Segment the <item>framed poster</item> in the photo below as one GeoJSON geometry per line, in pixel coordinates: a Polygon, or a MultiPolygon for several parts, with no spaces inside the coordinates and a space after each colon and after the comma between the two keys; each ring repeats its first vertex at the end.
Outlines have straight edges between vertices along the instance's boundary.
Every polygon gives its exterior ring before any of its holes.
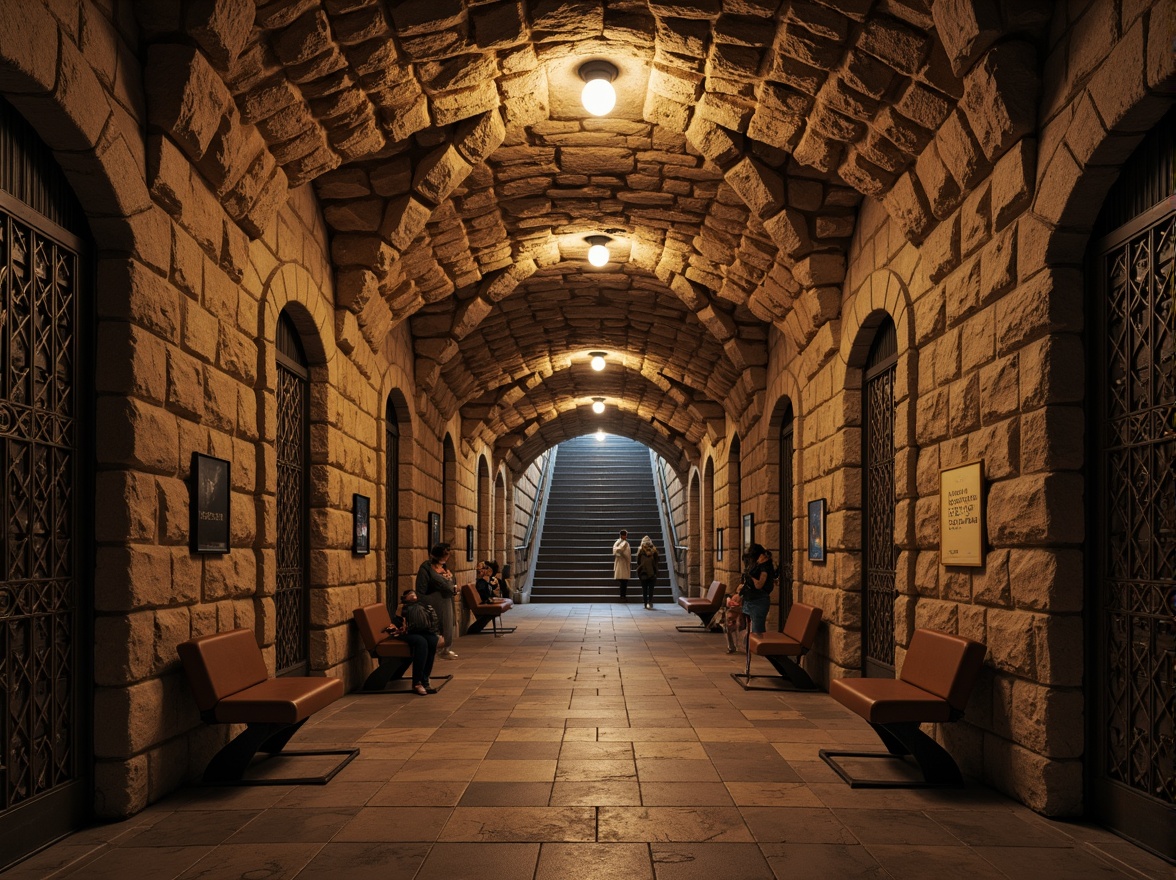
{"type": "Polygon", "coordinates": [[[715,544],[716,560],[722,561],[724,553],[724,528],[720,527],[716,529],[716,540],[715,544]]]}
{"type": "Polygon", "coordinates": [[[436,512],[428,512],[428,544],[426,549],[431,552],[432,548],[441,542],[441,520],[440,513],[436,512]]]}
{"type": "Polygon", "coordinates": [[[355,493],[353,497],[353,553],[364,556],[370,552],[370,500],[368,496],[355,493]]]}
{"type": "Polygon", "coordinates": [[[754,544],[754,516],[751,512],[742,516],[742,542],[741,555],[745,555],[753,542],[754,544]]]}
{"type": "Polygon", "coordinates": [[[825,536],[826,514],[826,498],[809,501],[807,507],[808,529],[808,557],[809,561],[822,562],[826,561],[826,540],[825,536]]]}
{"type": "Polygon", "coordinates": [[[940,562],[946,566],[966,566],[975,567],[984,565],[983,541],[982,461],[978,460],[940,471],[940,511],[941,515],[940,562]]]}
{"type": "Polygon", "coordinates": [[[192,553],[228,553],[230,549],[230,488],[231,466],[229,461],[199,453],[193,453],[192,464],[192,484],[190,490],[190,508],[191,516],[190,541],[192,553]]]}
{"type": "Polygon", "coordinates": [[[475,552],[474,541],[474,527],[471,525],[467,525],[465,529],[466,545],[466,561],[473,561],[475,552]]]}

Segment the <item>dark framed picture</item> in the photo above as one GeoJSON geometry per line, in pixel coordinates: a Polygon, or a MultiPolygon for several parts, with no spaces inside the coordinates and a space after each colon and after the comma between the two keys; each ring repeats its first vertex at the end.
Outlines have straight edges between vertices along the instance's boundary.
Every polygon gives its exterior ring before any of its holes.
{"type": "Polygon", "coordinates": [[[724,527],[720,527],[716,529],[716,537],[715,546],[716,560],[722,561],[724,552],[724,527]]]}
{"type": "Polygon", "coordinates": [[[826,558],[825,531],[826,511],[826,500],[822,498],[808,502],[807,510],[808,528],[808,560],[818,562],[824,562],[826,558]]]}
{"type": "Polygon", "coordinates": [[[474,527],[471,525],[467,525],[465,529],[466,547],[466,561],[473,561],[475,556],[474,535],[474,527]]]}
{"type": "Polygon", "coordinates": [[[199,453],[193,453],[190,494],[191,525],[190,532],[191,552],[196,553],[228,553],[230,549],[230,488],[231,466],[229,461],[199,453]]]}
{"type": "Polygon", "coordinates": [[[743,515],[742,520],[742,544],[741,553],[746,554],[749,548],[754,541],[754,516],[751,512],[743,515]]]}
{"type": "Polygon", "coordinates": [[[370,552],[370,497],[356,493],[353,497],[353,553],[364,556],[370,552]]]}
{"type": "Polygon", "coordinates": [[[431,551],[431,548],[440,543],[441,539],[441,515],[437,512],[428,512],[428,542],[427,549],[431,551]]]}

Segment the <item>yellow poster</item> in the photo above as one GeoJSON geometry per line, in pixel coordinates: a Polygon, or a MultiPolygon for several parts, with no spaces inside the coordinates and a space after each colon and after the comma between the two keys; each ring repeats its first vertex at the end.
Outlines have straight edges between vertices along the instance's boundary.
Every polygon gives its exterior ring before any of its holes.
{"type": "Polygon", "coordinates": [[[947,566],[983,566],[983,555],[982,462],[977,461],[941,471],[940,488],[941,534],[940,563],[947,566]]]}

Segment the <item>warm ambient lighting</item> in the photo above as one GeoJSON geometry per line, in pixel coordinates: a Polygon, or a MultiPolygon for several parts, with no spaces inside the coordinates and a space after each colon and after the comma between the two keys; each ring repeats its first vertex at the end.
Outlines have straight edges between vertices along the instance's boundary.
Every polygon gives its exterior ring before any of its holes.
{"type": "Polygon", "coordinates": [[[605,438],[605,433],[600,428],[596,433],[596,440],[602,442],[605,438]]]}
{"type": "Polygon", "coordinates": [[[599,372],[605,370],[606,363],[603,352],[590,352],[591,358],[591,366],[593,370],[599,372]]]}
{"type": "Polygon", "coordinates": [[[607,247],[607,243],[610,239],[606,236],[600,235],[589,236],[585,239],[590,246],[587,253],[588,260],[591,265],[597,267],[601,267],[607,264],[611,258],[607,247]]]}
{"type": "Polygon", "coordinates": [[[597,414],[601,414],[605,411],[605,406],[603,398],[595,398],[592,407],[593,411],[597,414]]]}
{"type": "Polygon", "coordinates": [[[583,105],[588,112],[595,116],[604,116],[614,108],[616,101],[616,94],[611,82],[617,75],[617,68],[605,60],[588,61],[579,68],[579,76],[586,82],[581,95],[583,105]]]}

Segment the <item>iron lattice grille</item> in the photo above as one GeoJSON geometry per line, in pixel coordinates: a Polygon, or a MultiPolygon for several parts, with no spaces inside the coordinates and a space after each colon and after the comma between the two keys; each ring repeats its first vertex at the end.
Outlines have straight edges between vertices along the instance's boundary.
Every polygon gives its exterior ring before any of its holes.
{"type": "Polygon", "coordinates": [[[897,369],[892,366],[866,381],[866,506],[864,623],[863,648],[866,658],[888,666],[894,666],[894,612],[896,561],[897,551],[893,541],[895,497],[894,484],[894,383],[897,369]]]}
{"type": "Polygon", "coordinates": [[[1176,308],[1173,301],[1176,276],[1176,215],[1171,214],[1104,255],[1106,294],[1103,300],[1105,337],[1100,375],[1105,377],[1100,457],[1104,484],[1101,585],[1104,699],[1107,723],[1104,754],[1108,777],[1167,804],[1176,803],[1176,623],[1165,609],[1165,594],[1176,586],[1176,308]]]}
{"type": "Polygon", "coordinates": [[[276,666],[279,671],[290,670],[307,660],[306,487],[308,404],[308,380],[279,364],[277,398],[278,421],[277,440],[277,579],[275,599],[276,611],[276,666]]]}
{"type": "Polygon", "coordinates": [[[779,561],[780,565],[779,584],[781,605],[779,623],[781,631],[793,601],[794,546],[793,541],[793,469],[794,439],[793,421],[789,420],[781,434],[780,451],[780,548],[779,561]]]}
{"type": "Polygon", "coordinates": [[[385,489],[386,503],[385,558],[386,603],[390,608],[395,607],[398,602],[397,576],[399,565],[398,542],[399,512],[399,435],[393,413],[390,407],[386,421],[386,480],[385,489]]]}
{"type": "Polygon", "coordinates": [[[75,404],[78,255],[6,213],[0,213],[0,452],[4,469],[3,504],[4,537],[0,544],[3,580],[0,584],[0,744],[0,809],[8,809],[77,778],[80,772],[78,748],[79,720],[75,681],[79,594],[77,584],[75,506],[77,425],[75,404]]]}

